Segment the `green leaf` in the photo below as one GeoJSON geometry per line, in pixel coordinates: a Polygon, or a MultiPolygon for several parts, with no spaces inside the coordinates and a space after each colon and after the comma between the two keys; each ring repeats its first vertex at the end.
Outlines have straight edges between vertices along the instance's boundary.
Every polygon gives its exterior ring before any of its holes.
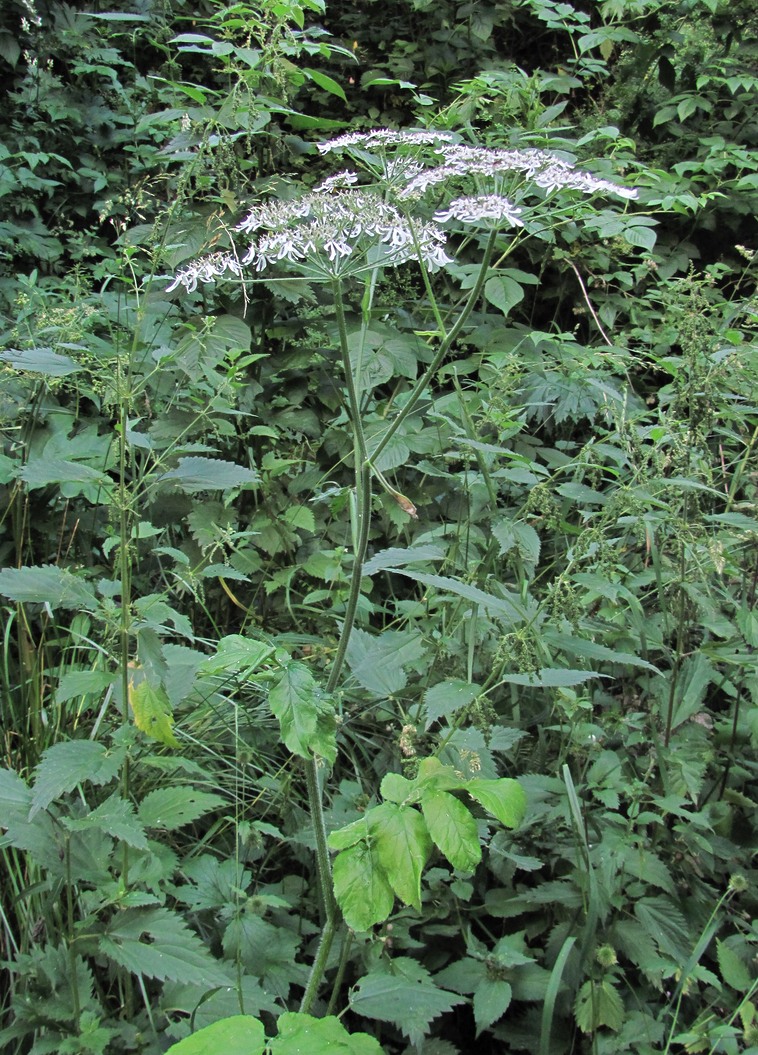
{"type": "Polygon", "coordinates": [[[12,600],[24,603],[46,603],[52,608],[61,608],[93,612],[98,611],[100,605],[92,587],[84,580],[70,571],[50,565],[42,565],[34,567],[24,567],[16,569],[7,568],[0,571],[0,593],[12,600]]]}
{"type": "Polygon", "coordinates": [[[454,867],[462,871],[471,872],[476,868],[481,859],[481,852],[476,821],[465,805],[449,793],[430,788],[423,791],[421,802],[424,818],[433,841],[454,867]]]}
{"type": "Polygon", "coordinates": [[[124,752],[120,750],[110,751],[102,744],[91,740],[74,740],[57,743],[46,749],[35,772],[35,779],[32,790],[32,801],[29,816],[30,821],[37,812],[46,808],[54,800],[86,781],[99,786],[106,784],[117,777],[124,760],[124,752]]]}
{"type": "Polygon", "coordinates": [[[485,281],[484,294],[488,302],[507,315],[514,306],[524,299],[524,289],[510,277],[503,275],[495,275],[485,281]]]}
{"type": "Polygon", "coordinates": [[[424,701],[426,712],[426,728],[429,729],[433,723],[443,717],[448,719],[459,710],[473,702],[481,691],[481,685],[459,679],[449,678],[428,689],[424,695],[424,701]]]}
{"type": "Polygon", "coordinates": [[[387,773],[383,779],[380,786],[380,792],[384,800],[396,803],[404,803],[411,795],[415,788],[415,783],[397,773],[387,773]]]}
{"type": "Polygon", "coordinates": [[[372,842],[379,860],[395,893],[405,904],[413,906],[418,912],[421,908],[421,875],[431,853],[432,843],[424,819],[419,811],[412,807],[387,802],[370,811],[369,820],[372,842]]]}
{"type": "Polygon", "coordinates": [[[420,561],[442,560],[446,553],[441,546],[434,544],[418,545],[408,548],[392,547],[379,551],[370,558],[363,567],[363,574],[370,576],[386,568],[392,567],[396,568],[420,561]]]}
{"type": "Polygon", "coordinates": [[[541,548],[540,537],[531,525],[506,519],[493,522],[491,526],[492,533],[499,544],[499,551],[501,555],[515,548],[520,558],[528,564],[534,565],[538,564],[541,548]]]}
{"type": "Polygon", "coordinates": [[[317,753],[331,762],[336,757],[335,724],[333,708],[323,695],[308,667],[302,663],[290,660],[284,667],[282,673],[272,686],[269,695],[269,704],[274,715],[279,720],[283,742],[293,754],[308,759],[317,753]]]}
{"type": "Polygon", "coordinates": [[[46,347],[21,350],[13,349],[0,353],[0,362],[4,362],[16,369],[41,374],[52,377],[64,377],[79,371],[83,368],[69,357],[55,352],[46,347]]]}
{"type": "Polygon", "coordinates": [[[231,984],[231,977],[219,962],[214,959],[198,936],[188,928],[178,915],[165,908],[129,909],[115,915],[107,925],[98,943],[101,953],[130,972],[164,981],[170,979],[192,985],[201,985],[206,990],[231,984]],[[142,940],[145,935],[151,940],[142,940]]]}
{"type": "Polygon", "coordinates": [[[603,1025],[617,1033],[624,1023],[625,1013],[621,997],[609,980],[605,979],[600,982],[586,981],[579,991],[575,1006],[575,1015],[578,1027],[582,1032],[593,1033],[603,1025]]]}
{"type": "MultiPolygon", "coordinates": [[[[383,1055],[382,1048],[376,1040],[364,1032],[349,1034],[338,1018],[331,1016],[318,1019],[306,1014],[294,1012],[285,1012],[277,1019],[278,1036],[271,1041],[270,1046],[271,1055],[301,1055],[305,1052],[309,1055],[383,1055]]],[[[225,1050],[223,1055],[229,1054],[225,1050]]]]}
{"type": "Polygon", "coordinates": [[[172,1045],[167,1051],[167,1055],[217,1055],[221,1052],[225,1055],[262,1055],[266,1044],[265,1034],[263,1026],[258,1020],[248,1015],[236,1015],[213,1023],[172,1045]]]}
{"type": "Polygon", "coordinates": [[[313,70],[303,67],[302,72],[311,80],[326,92],[339,97],[343,102],[347,103],[347,98],[343,89],[336,81],[329,77],[324,73],[320,73],[319,70],[313,70]]]}
{"type": "Polygon", "coordinates": [[[449,1011],[458,1004],[464,1002],[464,998],[438,988],[434,985],[428,972],[422,965],[407,957],[395,957],[378,970],[373,971],[363,977],[353,991],[350,1001],[350,1008],[357,1014],[396,1025],[416,1047],[420,1047],[431,1022],[440,1015],[449,1011]]]}
{"type": "Polygon", "coordinates": [[[724,942],[717,940],[717,958],[722,979],[728,985],[739,992],[747,993],[753,983],[750,971],[740,957],[724,942]]]}
{"type": "Polygon", "coordinates": [[[176,468],[164,473],[157,478],[157,483],[174,482],[186,493],[195,493],[201,491],[227,490],[250,487],[256,485],[260,479],[257,471],[224,460],[193,456],[180,458],[176,468]]]}
{"type": "Polygon", "coordinates": [[[172,708],[165,690],[161,687],[153,687],[146,679],[135,686],[131,681],[129,687],[129,702],[133,712],[135,726],[150,737],[170,747],[179,748],[182,746],[171,731],[174,723],[172,708]]]}
{"type": "Polygon", "coordinates": [[[199,791],[190,786],[177,786],[179,787],[159,788],[147,794],[139,804],[138,813],[141,822],[148,828],[172,831],[193,822],[211,811],[227,807],[227,800],[217,794],[199,791]]]}
{"type": "Polygon", "coordinates": [[[508,778],[490,780],[482,779],[471,779],[466,786],[468,793],[505,826],[511,828],[517,827],[523,819],[526,809],[526,795],[521,785],[516,780],[508,778]]]}
{"type": "Polygon", "coordinates": [[[55,690],[55,701],[59,704],[83,695],[99,695],[115,681],[117,675],[95,670],[67,670],[60,679],[55,690]]]}
{"type": "Polygon", "coordinates": [[[359,628],[354,628],[347,649],[347,661],[352,673],[364,688],[377,696],[386,697],[401,691],[406,686],[407,678],[404,668],[414,663],[424,655],[424,640],[420,631],[401,631],[387,630],[380,634],[371,634],[359,628]]]}
{"type": "Polygon", "coordinates": [[[30,489],[46,487],[52,484],[75,482],[100,484],[104,486],[110,483],[109,477],[101,471],[80,462],[58,458],[49,457],[43,454],[33,458],[19,471],[18,476],[30,489]]]}
{"type": "Polygon", "coordinates": [[[476,1037],[501,1018],[510,1005],[512,997],[512,989],[509,983],[503,980],[485,978],[477,986],[474,992],[473,1006],[476,1026],[476,1037]]]}
{"type": "Polygon", "coordinates": [[[511,674],[503,676],[502,681],[510,684],[542,688],[551,687],[569,687],[583,683],[594,678],[609,677],[594,671],[570,670],[558,668],[544,668],[536,672],[528,673],[511,674]]]}
{"type": "Polygon", "coordinates": [[[275,652],[274,647],[266,643],[240,635],[228,635],[219,640],[214,654],[204,659],[200,668],[206,673],[216,675],[230,673],[249,675],[258,669],[275,652]]]}
{"type": "Polygon", "coordinates": [[[343,850],[362,842],[367,842],[369,837],[369,829],[366,814],[351,823],[330,833],[327,840],[329,848],[335,850],[343,850]]]}
{"type": "Polygon", "coordinates": [[[673,901],[662,896],[641,898],[634,906],[634,913],[644,929],[657,945],[661,951],[669,955],[675,962],[685,964],[691,952],[691,941],[686,920],[673,901]]]}
{"type": "Polygon", "coordinates": [[[92,828],[96,828],[136,849],[147,849],[148,843],[144,828],[136,816],[133,804],[121,797],[118,793],[114,793],[85,817],[80,819],[64,818],[62,824],[71,831],[82,831],[92,828]]]}
{"type": "Polygon", "coordinates": [[[501,618],[506,625],[529,620],[530,616],[529,612],[515,595],[497,596],[449,577],[414,572],[404,568],[392,568],[396,573],[412,579],[426,586],[430,586],[466,599],[501,618]]]}
{"type": "Polygon", "coordinates": [[[335,896],[348,926],[357,931],[364,931],[389,918],[394,904],[394,893],[376,856],[366,844],[361,842],[346,849],[335,858],[333,869],[333,880],[335,896]]]}

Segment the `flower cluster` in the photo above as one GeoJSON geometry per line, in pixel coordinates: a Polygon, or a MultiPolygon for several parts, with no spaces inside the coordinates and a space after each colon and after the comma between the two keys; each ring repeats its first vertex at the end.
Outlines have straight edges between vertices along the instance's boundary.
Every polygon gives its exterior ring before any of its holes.
{"type": "Polygon", "coordinates": [[[500,187],[504,173],[518,173],[530,185],[547,194],[562,188],[588,194],[603,192],[634,199],[636,192],[573,168],[572,164],[546,151],[487,148],[458,143],[452,133],[421,130],[398,131],[380,129],[367,133],[348,133],[318,146],[321,154],[350,152],[378,151],[378,174],[387,191],[385,196],[359,184],[358,173],[346,169],[324,180],[311,192],[291,201],[269,201],[254,207],[236,228],[239,233],[253,236],[245,251],[215,253],[188,264],[177,272],[168,292],[182,285],[188,292],[227,273],[241,277],[247,268],[259,274],[284,261],[305,276],[321,279],[360,274],[379,266],[396,266],[413,259],[432,271],[452,261],[445,251],[446,234],[440,225],[451,220],[495,229],[503,226],[524,227],[523,210],[503,194],[489,193],[455,197],[430,220],[409,215],[423,211],[421,200],[429,189],[466,180],[500,187]]]}

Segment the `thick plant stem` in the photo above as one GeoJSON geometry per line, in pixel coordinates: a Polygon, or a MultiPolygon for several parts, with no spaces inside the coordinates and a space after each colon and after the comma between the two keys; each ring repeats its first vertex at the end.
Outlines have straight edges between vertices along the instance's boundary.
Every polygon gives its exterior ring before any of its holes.
{"type": "MultiPolygon", "coordinates": [[[[372,495],[371,490],[371,473],[360,415],[360,404],[350,359],[341,286],[338,279],[333,284],[335,305],[353,438],[355,468],[356,512],[354,559],[349,593],[338,645],[327,683],[327,692],[332,693],[338,686],[358,608],[363,570],[368,543],[372,495]]],[[[333,940],[339,921],[339,911],[334,895],[317,760],[311,759],[306,762],[307,790],[316,844],[316,856],[324,919],[321,937],[301,1005],[300,1011],[308,1014],[314,1002],[327,965],[333,940]]]]}
{"type": "Polygon", "coordinates": [[[301,1013],[309,1013],[318,992],[318,987],[326,969],[330,951],[338,921],[338,911],[332,885],[332,879],[318,770],[317,759],[309,759],[306,764],[306,776],[308,797],[316,843],[316,859],[324,917],[320,941],[300,1007],[301,1013]]]}

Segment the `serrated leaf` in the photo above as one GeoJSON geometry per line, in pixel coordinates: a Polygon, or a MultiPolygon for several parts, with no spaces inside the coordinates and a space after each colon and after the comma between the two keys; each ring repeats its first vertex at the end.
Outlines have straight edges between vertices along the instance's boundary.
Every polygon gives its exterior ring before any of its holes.
{"type": "Polygon", "coordinates": [[[571,670],[559,668],[544,668],[533,673],[505,674],[501,680],[509,684],[543,688],[550,687],[571,687],[596,678],[609,677],[594,671],[571,670]]]}
{"type": "Polygon", "coordinates": [[[49,565],[14,569],[7,568],[0,571],[0,593],[12,600],[24,603],[46,603],[52,608],[59,608],[96,612],[100,606],[93,589],[86,581],[68,570],[49,565]]]}
{"type": "Polygon", "coordinates": [[[209,674],[240,673],[249,674],[258,669],[275,652],[274,647],[266,643],[240,635],[229,635],[220,639],[217,645],[215,654],[204,659],[200,669],[209,674]]]}
{"type": "Polygon", "coordinates": [[[270,1042],[271,1055],[302,1055],[306,1052],[310,1055],[371,1055],[384,1055],[378,1041],[363,1032],[350,1034],[337,1017],[329,1016],[318,1019],[306,1014],[294,1012],[285,1012],[277,1019],[278,1036],[270,1042]]]}
{"type": "Polygon", "coordinates": [[[501,1018],[510,1005],[512,997],[512,989],[509,983],[503,980],[485,978],[477,986],[474,992],[473,1006],[475,1019],[477,1037],[484,1031],[501,1018]]]}
{"type": "Polygon", "coordinates": [[[261,1022],[249,1015],[236,1015],[215,1022],[172,1045],[167,1051],[167,1055],[217,1055],[221,1052],[225,1055],[262,1055],[266,1044],[265,1032],[261,1022]]]}
{"type": "Polygon", "coordinates": [[[414,790],[415,786],[413,782],[399,774],[395,773],[387,773],[383,779],[380,786],[380,792],[384,800],[396,803],[403,803],[408,799],[414,790]]]}
{"type": "Polygon", "coordinates": [[[409,1039],[412,1044],[420,1047],[431,1022],[440,1015],[449,1011],[458,1004],[464,1002],[464,998],[438,988],[434,985],[428,972],[422,965],[407,957],[394,957],[384,970],[371,972],[363,977],[353,991],[350,1001],[350,1008],[359,1015],[396,1025],[409,1039]]]}
{"type": "Polygon", "coordinates": [[[308,667],[303,663],[291,661],[284,666],[282,673],[274,682],[269,693],[269,702],[272,712],[279,722],[284,743],[293,754],[310,760],[317,753],[331,762],[336,757],[335,720],[332,706],[324,697],[308,667]]]}
{"type": "Polygon", "coordinates": [[[43,455],[30,460],[18,473],[18,478],[24,482],[30,490],[55,484],[72,482],[108,484],[110,480],[106,474],[99,470],[80,462],[47,456],[43,455]]]}
{"type": "Polygon", "coordinates": [[[170,979],[193,985],[201,985],[206,990],[231,984],[231,977],[209,953],[204,943],[187,927],[179,916],[165,908],[150,909],[129,909],[114,916],[98,942],[101,953],[129,972],[163,981],[170,979]],[[143,940],[146,935],[151,940],[143,940]]]}
{"type": "Polygon", "coordinates": [[[429,729],[433,723],[441,718],[448,719],[459,710],[473,702],[481,691],[481,685],[459,679],[449,678],[428,689],[424,695],[424,703],[426,711],[426,728],[429,729]]]}
{"type": "Polygon", "coordinates": [[[419,545],[408,548],[392,547],[379,551],[367,561],[363,568],[363,574],[370,576],[386,568],[392,567],[397,568],[419,561],[427,561],[444,559],[445,550],[439,545],[430,544],[428,545],[419,545]]]}
{"type": "Polygon", "coordinates": [[[38,348],[19,350],[13,349],[0,353],[0,361],[5,363],[17,369],[53,377],[64,377],[79,371],[83,368],[69,357],[55,352],[51,348],[42,347],[38,348]]]}
{"type": "Polygon", "coordinates": [[[466,788],[469,794],[504,825],[509,828],[516,828],[524,818],[527,802],[524,790],[517,780],[506,778],[491,780],[483,779],[473,779],[467,783],[466,788]]]}
{"type": "Polygon", "coordinates": [[[193,493],[204,491],[228,490],[253,486],[259,483],[260,478],[256,471],[225,460],[193,456],[180,458],[175,469],[166,472],[159,476],[156,482],[161,483],[169,482],[177,484],[184,493],[193,493]]]}
{"type": "Polygon", "coordinates": [[[364,931],[389,918],[394,904],[394,893],[378,860],[367,845],[361,842],[339,853],[333,864],[333,880],[335,896],[348,926],[357,931],[364,931]]]}
{"type": "Polygon", "coordinates": [[[726,984],[739,992],[748,992],[753,984],[753,979],[749,970],[740,957],[724,942],[717,940],[717,956],[721,977],[726,984]]]}
{"type": "Polygon", "coordinates": [[[177,786],[179,787],[159,788],[147,794],[139,805],[138,814],[141,821],[146,827],[168,831],[173,831],[200,818],[207,813],[228,806],[227,801],[218,794],[200,791],[190,786],[177,786]]]}
{"type": "Polygon", "coordinates": [[[530,614],[519,598],[514,595],[499,597],[465,583],[449,577],[415,572],[404,568],[394,568],[390,570],[427,586],[437,588],[468,600],[502,619],[505,625],[512,625],[517,622],[529,620],[530,614]]]}
{"type": "Polygon", "coordinates": [[[373,847],[389,882],[395,893],[405,904],[413,906],[419,912],[421,908],[421,875],[432,851],[432,842],[423,817],[416,808],[386,802],[370,811],[369,820],[373,847]]]}
{"type": "Polygon", "coordinates": [[[648,934],[662,951],[670,956],[678,963],[685,963],[691,951],[689,929],[683,915],[671,899],[661,896],[640,899],[634,906],[634,914],[648,934]]]}
{"type": "Polygon", "coordinates": [[[51,802],[85,782],[103,786],[117,777],[124,759],[123,750],[109,751],[103,744],[89,740],[74,740],[57,743],[45,750],[35,773],[29,817],[30,821],[40,810],[46,809],[51,802]]]}
{"type": "Polygon", "coordinates": [[[401,631],[385,631],[380,634],[371,634],[356,627],[351,634],[347,650],[347,661],[352,673],[364,688],[377,696],[384,697],[400,692],[406,686],[407,678],[404,668],[420,659],[424,653],[423,635],[419,632],[401,631]]]}
{"type": "Polygon", "coordinates": [[[333,850],[343,850],[368,840],[369,834],[368,822],[365,815],[341,828],[335,830],[330,833],[327,840],[329,848],[333,850]]]}
{"type": "Polygon", "coordinates": [[[529,524],[507,520],[502,520],[493,523],[491,527],[492,533],[500,545],[499,554],[504,554],[515,548],[520,558],[528,564],[535,565],[539,562],[541,547],[540,539],[535,529],[529,524]]]}
{"type": "Polygon", "coordinates": [[[84,831],[91,828],[96,828],[136,849],[147,849],[148,843],[144,828],[137,817],[132,803],[122,798],[118,793],[114,793],[85,817],[76,819],[64,818],[62,824],[71,831],[84,831]]]}
{"type": "Polygon", "coordinates": [[[575,1006],[575,1015],[578,1027],[582,1032],[593,1033],[603,1025],[617,1033],[621,1029],[625,1016],[623,1002],[618,992],[608,980],[604,979],[600,982],[586,981],[578,993],[575,1006]]]}
{"type": "Polygon", "coordinates": [[[421,804],[424,817],[431,838],[453,867],[466,872],[474,871],[481,859],[481,849],[476,821],[465,805],[449,793],[430,788],[423,791],[421,804]]]}
{"type": "Polygon", "coordinates": [[[26,783],[15,771],[0,767],[0,816],[7,820],[7,811],[19,809],[28,811],[31,806],[32,794],[26,783]]]}
{"type": "Polygon", "coordinates": [[[135,686],[130,680],[129,689],[129,702],[133,712],[135,726],[150,737],[170,747],[177,748],[182,747],[172,732],[174,722],[172,708],[165,690],[161,687],[153,687],[146,679],[135,686]]]}
{"type": "Polygon", "coordinates": [[[55,697],[56,703],[61,703],[74,698],[85,695],[98,695],[115,682],[116,675],[101,671],[87,670],[67,670],[60,679],[55,690],[55,697]]]}

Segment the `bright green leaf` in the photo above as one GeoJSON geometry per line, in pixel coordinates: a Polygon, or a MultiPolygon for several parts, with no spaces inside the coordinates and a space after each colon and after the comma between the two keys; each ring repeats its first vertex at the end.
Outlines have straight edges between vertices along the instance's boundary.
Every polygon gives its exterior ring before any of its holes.
{"type": "Polygon", "coordinates": [[[236,1015],[213,1023],[183,1039],[169,1048],[166,1055],[240,1055],[262,1055],[266,1043],[263,1025],[256,1019],[248,1015],[236,1015]]]}
{"type": "Polygon", "coordinates": [[[135,726],[150,737],[172,748],[180,748],[181,745],[172,732],[174,722],[172,708],[165,690],[161,687],[154,687],[146,679],[135,686],[132,681],[129,686],[129,701],[134,717],[135,726]]]}
{"type": "Polygon", "coordinates": [[[394,893],[378,860],[366,844],[360,843],[340,852],[334,861],[333,870],[334,893],[348,926],[357,931],[365,931],[389,918],[394,904],[394,893]]]}
{"type": "Polygon", "coordinates": [[[468,793],[504,825],[510,828],[516,828],[523,819],[526,809],[526,795],[518,781],[508,778],[490,780],[482,779],[471,779],[466,786],[468,793]]]}
{"type": "Polygon", "coordinates": [[[433,841],[454,867],[462,871],[469,872],[475,870],[481,859],[481,852],[476,821],[464,804],[447,792],[427,788],[422,795],[421,802],[424,818],[433,841]]]}
{"type": "Polygon", "coordinates": [[[424,819],[419,811],[412,807],[387,802],[370,811],[369,818],[372,845],[395,893],[405,904],[412,905],[419,912],[421,907],[421,875],[431,853],[432,843],[424,819]]]}

